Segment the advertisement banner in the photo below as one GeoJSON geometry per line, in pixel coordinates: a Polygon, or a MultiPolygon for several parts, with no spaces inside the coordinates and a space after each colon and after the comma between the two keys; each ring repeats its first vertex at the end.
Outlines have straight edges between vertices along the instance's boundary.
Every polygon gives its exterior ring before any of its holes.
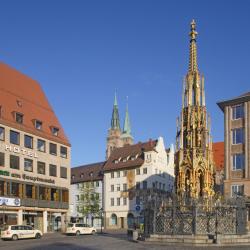
{"type": "Polygon", "coordinates": [[[21,200],[18,198],[14,198],[0,197],[0,206],[12,206],[17,207],[21,205],[21,200]]]}

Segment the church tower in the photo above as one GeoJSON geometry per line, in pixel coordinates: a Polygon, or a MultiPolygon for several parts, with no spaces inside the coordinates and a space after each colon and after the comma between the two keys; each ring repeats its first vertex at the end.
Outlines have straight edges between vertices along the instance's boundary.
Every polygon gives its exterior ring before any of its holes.
{"type": "Polygon", "coordinates": [[[214,196],[214,167],[212,151],[212,141],[210,133],[210,118],[207,113],[205,103],[204,77],[199,73],[197,61],[197,47],[196,40],[197,36],[195,20],[194,19],[191,23],[190,39],[189,64],[188,72],[183,82],[182,107],[180,118],[177,118],[176,154],[175,155],[175,176],[176,174],[175,184],[176,192],[179,199],[183,201],[189,198],[193,199],[200,198],[210,198],[214,196]]]}
{"type": "Polygon", "coordinates": [[[112,115],[111,122],[111,126],[108,132],[107,143],[106,154],[106,158],[107,160],[111,153],[114,148],[121,147],[123,146],[123,142],[121,138],[120,120],[119,117],[118,105],[117,101],[116,92],[114,102],[112,115]]]}
{"type": "Polygon", "coordinates": [[[131,134],[131,128],[129,115],[128,108],[128,104],[127,102],[125,117],[124,123],[123,132],[121,136],[122,142],[123,140],[123,145],[132,145],[133,143],[133,138],[131,134]]]}

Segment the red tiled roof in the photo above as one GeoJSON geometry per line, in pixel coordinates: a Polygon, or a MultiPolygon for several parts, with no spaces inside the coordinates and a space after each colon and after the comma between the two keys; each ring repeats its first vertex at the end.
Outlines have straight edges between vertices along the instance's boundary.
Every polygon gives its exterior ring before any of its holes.
{"type": "Polygon", "coordinates": [[[73,184],[90,181],[102,180],[103,178],[103,167],[105,163],[106,162],[100,162],[96,163],[85,165],[80,166],[72,168],[71,169],[71,184],[73,184]]]}
{"type": "Polygon", "coordinates": [[[213,143],[213,154],[216,170],[220,171],[220,170],[224,169],[224,142],[215,142],[217,143],[213,143]]]}
{"type": "Polygon", "coordinates": [[[0,62],[0,100],[1,112],[0,123],[4,124],[23,131],[55,141],[66,145],[70,145],[68,139],[65,134],[63,129],[38,82],[32,79],[7,65],[0,62]],[[15,121],[15,112],[23,113],[23,124],[17,124],[15,121]],[[42,122],[42,130],[37,130],[34,126],[35,119],[42,122]],[[51,132],[51,127],[55,127],[59,128],[58,136],[54,136],[51,132]]]}
{"type": "Polygon", "coordinates": [[[144,162],[144,156],[143,152],[153,151],[155,148],[157,144],[157,140],[149,140],[149,141],[142,143],[140,142],[136,144],[132,145],[125,145],[124,147],[116,148],[111,154],[107,161],[107,162],[104,167],[104,171],[108,171],[117,169],[121,169],[134,167],[141,166],[144,162]],[[124,161],[122,160],[125,159],[124,161]]]}

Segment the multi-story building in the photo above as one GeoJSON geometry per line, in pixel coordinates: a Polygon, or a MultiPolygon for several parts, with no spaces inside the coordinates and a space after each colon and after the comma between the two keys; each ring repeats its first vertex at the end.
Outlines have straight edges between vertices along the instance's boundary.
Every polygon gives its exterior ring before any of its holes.
{"type": "Polygon", "coordinates": [[[150,140],[147,142],[124,146],[113,150],[104,167],[104,194],[105,228],[124,228],[131,227],[135,222],[139,220],[143,206],[140,196],[136,196],[136,192],[133,191],[142,189],[146,190],[152,188],[168,191],[172,191],[174,184],[174,149],[173,144],[169,150],[166,150],[164,145],[163,138],[160,136],[158,140],[150,140]]]}
{"type": "Polygon", "coordinates": [[[40,85],[35,81],[1,62],[0,67],[0,93],[1,97],[0,104],[0,225],[7,224],[26,224],[33,225],[44,232],[50,231],[64,227],[67,220],[67,213],[69,205],[70,171],[70,144],[62,128],[40,85]]]}
{"type": "Polygon", "coordinates": [[[244,195],[250,198],[250,91],[238,97],[223,101],[219,102],[218,105],[224,113],[224,131],[225,153],[225,172],[224,189],[224,193],[226,197],[230,197],[236,195],[244,195]]]}
{"type": "Polygon", "coordinates": [[[71,175],[70,206],[71,222],[77,222],[86,223],[93,226],[98,228],[102,226],[101,219],[103,208],[103,167],[106,162],[100,162],[87,165],[76,167],[71,169],[71,175]]]}

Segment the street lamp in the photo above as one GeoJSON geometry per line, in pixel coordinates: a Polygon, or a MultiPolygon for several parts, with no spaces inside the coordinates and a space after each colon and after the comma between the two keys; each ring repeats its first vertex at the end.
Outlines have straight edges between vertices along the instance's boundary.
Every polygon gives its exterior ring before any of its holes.
{"type": "Polygon", "coordinates": [[[101,220],[101,234],[102,234],[103,220],[103,208],[102,208],[98,211],[100,212],[101,220]]]}

